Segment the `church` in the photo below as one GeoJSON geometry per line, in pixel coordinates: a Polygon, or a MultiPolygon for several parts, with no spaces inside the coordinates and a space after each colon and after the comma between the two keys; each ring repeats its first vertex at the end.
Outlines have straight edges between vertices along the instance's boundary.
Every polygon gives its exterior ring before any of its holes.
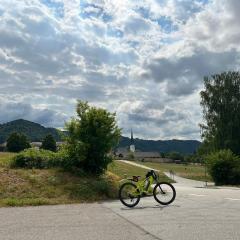
{"type": "Polygon", "coordinates": [[[118,148],[116,152],[115,153],[115,157],[118,159],[132,160],[139,161],[159,162],[173,162],[171,161],[173,160],[169,159],[162,158],[160,153],[158,152],[148,152],[142,151],[136,148],[134,141],[133,132],[132,128],[131,131],[130,145],[128,147],[118,148]]]}

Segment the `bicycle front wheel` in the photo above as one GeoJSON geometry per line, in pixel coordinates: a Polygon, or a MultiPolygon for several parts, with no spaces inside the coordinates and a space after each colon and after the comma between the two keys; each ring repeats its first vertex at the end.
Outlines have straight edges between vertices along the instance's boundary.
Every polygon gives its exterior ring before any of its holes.
{"type": "Polygon", "coordinates": [[[140,195],[136,185],[130,182],[127,182],[122,185],[119,190],[119,198],[122,203],[126,206],[131,208],[132,207],[136,206],[139,203],[140,199],[140,195]]]}
{"type": "Polygon", "coordinates": [[[171,203],[175,200],[176,194],[175,188],[174,188],[172,184],[166,182],[162,182],[157,184],[156,184],[153,190],[153,195],[156,201],[161,204],[163,205],[167,205],[171,203]]]}

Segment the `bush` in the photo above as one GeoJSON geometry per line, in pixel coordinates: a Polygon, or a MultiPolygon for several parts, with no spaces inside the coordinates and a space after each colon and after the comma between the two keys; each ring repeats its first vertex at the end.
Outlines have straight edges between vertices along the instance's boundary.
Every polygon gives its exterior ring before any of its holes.
{"type": "Polygon", "coordinates": [[[11,167],[16,168],[37,168],[41,169],[44,168],[57,167],[61,167],[64,158],[66,158],[65,153],[66,152],[61,151],[57,153],[55,153],[51,151],[41,149],[39,150],[31,148],[32,149],[28,149],[21,152],[15,156],[13,158],[11,165],[11,167]]]}
{"type": "Polygon", "coordinates": [[[216,185],[235,185],[240,184],[240,158],[232,153],[230,150],[222,150],[208,155],[206,159],[209,173],[212,177],[216,185]]]}

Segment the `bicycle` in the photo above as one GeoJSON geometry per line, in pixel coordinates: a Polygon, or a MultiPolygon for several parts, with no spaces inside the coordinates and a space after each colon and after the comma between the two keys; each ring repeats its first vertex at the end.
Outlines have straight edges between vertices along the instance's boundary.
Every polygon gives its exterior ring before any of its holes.
{"type": "Polygon", "coordinates": [[[119,198],[122,203],[123,204],[128,207],[131,208],[135,206],[139,203],[141,197],[144,196],[148,196],[149,194],[149,190],[151,190],[155,200],[159,203],[163,205],[167,205],[172,203],[175,199],[176,195],[176,191],[173,185],[167,182],[159,182],[159,177],[156,173],[156,172],[152,170],[147,173],[145,178],[144,179],[140,181],[140,176],[134,176],[131,178],[126,179],[129,180],[120,186],[119,193],[119,198]],[[152,191],[152,185],[155,184],[155,185],[152,191]],[[148,188],[151,187],[151,189],[148,188]],[[133,183],[135,182],[136,184],[133,183]]]}

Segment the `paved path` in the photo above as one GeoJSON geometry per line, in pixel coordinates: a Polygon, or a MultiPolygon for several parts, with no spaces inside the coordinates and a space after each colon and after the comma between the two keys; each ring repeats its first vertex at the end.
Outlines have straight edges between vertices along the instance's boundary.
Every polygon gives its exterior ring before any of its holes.
{"type": "Polygon", "coordinates": [[[124,218],[107,207],[109,205],[99,204],[93,204],[66,205],[50,206],[31,207],[15,208],[0,208],[0,239],[3,240],[137,240],[151,240],[156,239],[147,232],[124,218]]]}
{"type": "Polygon", "coordinates": [[[104,203],[104,205],[121,216],[155,236],[156,239],[167,240],[240,240],[240,190],[228,189],[219,189],[197,188],[182,186],[175,184],[177,195],[176,200],[169,206],[161,206],[156,203],[153,197],[141,198],[139,205],[132,209],[129,209],[123,206],[118,202],[104,203]]]}
{"type": "Polygon", "coordinates": [[[0,240],[7,240],[97,240],[177,240],[240,240],[240,190],[226,189],[213,189],[195,188],[176,186],[177,192],[177,197],[173,204],[169,206],[162,206],[157,204],[152,197],[142,198],[138,206],[132,209],[126,208],[118,201],[110,201],[101,203],[89,204],[49,206],[16,208],[0,208],[0,240]]]}

